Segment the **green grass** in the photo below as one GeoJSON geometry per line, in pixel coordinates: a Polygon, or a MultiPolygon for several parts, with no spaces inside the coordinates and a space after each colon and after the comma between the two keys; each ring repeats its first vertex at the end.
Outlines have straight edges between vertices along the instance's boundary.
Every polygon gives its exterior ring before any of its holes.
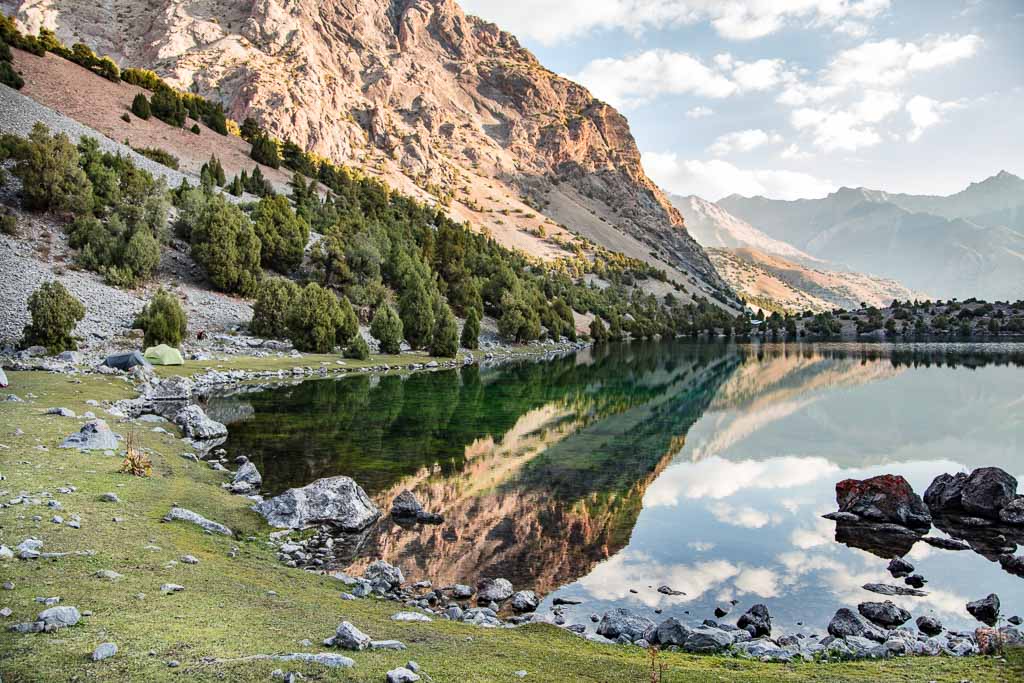
{"type": "MultiPolygon", "coordinates": [[[[382,681],[384,672],[413,658],[437,681],[512,681],[512,671],[527,669],[529,681],[650,681],[648,654],[638,648],[592,644],[550,625],[491,630],[439,620],[429,624],[395,623],[388,618],[401,606],[373,599],[341,601],[342,585],[334,579],[280,566],[265,540],[269,531],[243,498],[226,494],[219,486],[226,476],[179,457],[187,448],[174,436],[151,433],[152,425],[139,423],[136,438],[152,454],[154,474],[146,480],[117,473],[121,458],[55,449],[61,438],[76,430],[81,420],[42,415],[47,407],[64,406],[81,413],[91,409],[85,399],[112,400],[132,395],[128,384],[118,378],[13,372],[10,389],[27,403],[0,402],[0,467],[5,501],[23,491],[37,493],[71,483],[79,488],[74,494],[54,496],[64,504],[60,515],[81,514],[81,530],[49,523],[53,511],[41,505],[0,509],[0,542],[13,546],[30,535],[45,540],[44,551],[96,550],[96,556],[30,561],[15,560],[0,565],[0,578],[15,582],[14,591],[0,591],[0,604],[14,610],[3,626],[32,619],[43,607],[32,600],[37,596],[61,596],[62,603],[94,612],[79,625],[50,634],[17,635],[0,631],[0,675],[3,681],[125,681],[198,680],[267,681],[273,669],[300,671],[310,680],[382,681]],[[399,638],[409,646],[409,651],[348,653],[358,663],[352,671],[269,661],[229,661],[261,653],[316,652],[342,619],[350,620],[374,638],[399,638]],[[237,539],[209,536],[188,524],[160,522],[174,502],[235,528],[237,539]],[[114,658],[94,664],[87,655],[104,641],[116,642],[120,650],[114,658]],[[92,575],[103,568],[123,573],[121,581],[107,582],[92,575]],[[185,592],[163,596],[158,587],[167,582],[185,585],[185,592]],[[200,565],[166,564],[184,554],[196,555],[200,565]],[[98,497],[105,491],[117,492],[121,503],[102,503],[98,497]],[[165,662],[175,659],[182,667],[169,670],[165,662]],[[241,550],[235,559],[227,555],[234,545],[241,550]],[[308,638],[315,645],[303,648],[298,641],[308,638]],[[11,436],[17,426],[26,434],[11,436]]],[[[663,652],[664,681],[1020,681],[1021,656],[1009,664],[988,658],[908,658],[883,662],[781,665],[663,652]]],[[[111,424],[123,434],[129,426],[111,424]]]]}

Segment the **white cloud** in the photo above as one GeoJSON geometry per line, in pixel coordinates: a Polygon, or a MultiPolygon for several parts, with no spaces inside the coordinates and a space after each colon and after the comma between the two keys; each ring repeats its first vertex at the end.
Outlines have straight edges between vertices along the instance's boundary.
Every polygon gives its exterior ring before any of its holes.
{"type": "Polygon", "coordinates": [[[866,90],[861,100],[846,109],[832,108],[825,109],[801,108],[794,110],[790,116],[790,123],[798,130],[806,130],[810,131],[814,145],[827,152],[839,150],[850,152],[879,144],[883,139],[874,126],[899,110],[902,100],[900,95],[892,92],[876,90],[866,90]]]}
{"type": "Polygon", "coordinates": [[[687,119],[699,119],[713,115],[714,111],[710,108],[705,106],[697,106],[691,108],[684,113],[687,119]]]}
{"type": "Polygon", "coordinates": [[[783,138],[777,133],[769,133],[760,129],[748,129],[720,135],[709,148],[710,152],[716,156],[725,156],[733,152],[748,152],[765,145],[783,143],[783,138]]]}
{"type": "Polygon", "coordinates": [[[641,104],[663,94],[690,94],[713,98],[724,98],[736,93],[739,88],[734,82],[717,70],[708,66],[689,54],[658,49],[648,51],[620,59],[604,58],[591,61],[581,71],[569,78],[585,85],[598,97],[615,106],[641,104]]]}
{"type": "Polygon", "coordinates": [[[733,526],[752,529],[759,529],[770,525],[775,526],[783,520],[778,514],[769,514],[749,506],[735,506],[719,502],[709,505],[708,509],[718,521],[733,526]]]}
{"type": "Polygon", "coordinates": [[[891,86],[903,82],[911,73],[930,70],[972,57],[981,45],[981,38],[973,34],[957,36],[947,34],[926,39],[920,43],[904,42],[894,39],[868,42],[841,52],[830,64],[825,75],[825,80],[838,87],[861,85],[870,87],[891,86]]]}
{"type": "Polygon", "coordinates": [[[762,37],[788,26],[835,26],[849,20],[870,20],[888,9],[891,0],[731,0],[727,3],[720,0],[563,0],[554,4],[548,0],[463,0],[461,4],[469,12],[483,17],[524,38],[530,38],[548,44],[600,30],[621,29],[635,35],[646,30],[693,24],[707,20],[721,36],[736,40],[747,40],[762,37]]]}
{"type": "Polygon", "coordinates": [[[780,158],[790,160],[799,160],[811,158],[815,155],[802,151],[797,144],[789,144],[780,154],[780,158]]]}
{"type": "Polygon", "coordinates": [[[732,70],[732,77],[741,91],[764,91],[772,88],[784,80],[786,76],[784,60],[779,59],[761,59],[751,63],[739,62],[735,63],[732,70]]]}
{"type": "Polygon", "coordinates": [[[927,128],[942,122],[944,113],[964,106],[961,102],[953,101],[942,102],[922,96],[916,96],[907,101],[906,108],[914,127],[907,137],[908,141],[913,142],[917,141],[927,128]]]}
{"type": "Polygon", "coordinates": [[[725,161],[716,159],[708,161],[680,159],[676,153],[647,152],[643,154],[643,165],[649,176],[658,184],[674,193],[682,195],[695,194],[713,201],[734,193],[749,196],[761,195],[777,199],[794,199],[808,197],[823,197],[838,188],[831,181],[803,173],[771,169],[741,169],[725,161]]]}

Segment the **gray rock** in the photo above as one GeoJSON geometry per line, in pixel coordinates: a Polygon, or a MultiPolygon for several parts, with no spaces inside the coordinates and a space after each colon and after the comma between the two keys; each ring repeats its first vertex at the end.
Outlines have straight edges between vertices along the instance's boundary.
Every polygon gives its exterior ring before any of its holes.
{"type": "Polygon", "coordinates": [[[187,438],[197,441],[219,438],[227,436],[227,428],[223,424],[210,419],[198,405],[188,405],[177,413],[174,418],[174,422],[179,425],[187,438]]]}
{"type": "Polygon", "coordinates": [[[96,647],[91,656],[92,661],[97,662],[112,657],[117,653],[118,649],[116,644],[111,642],[105,642],[96,647]]]}
{"type": "Polygon", "coordinates": [[[399,640],[372,640],[369,646],[371,650],[388,650],[399,651],[406,650],[407,646],[399,640]]]}
{"type": "Polygon", "coordinates": [[[793,657],[793,653],[777,645],[767,638],[759,638],[735,644],[734,649],[738,652],[747,657],[761,661],[770,662],[780,662],[784,663],[792,661],[793,657]]]}
{"type": "Polygon", "coordinates": [[[1014,525],[1024,525],[1024,495],[1018,495],[999,510],[999,519],[1004,523],[1014,525]]]}
{"type": "Polygon", "coordinates": [[[990,594],[985,598],[967,603],[966,608],[968,612],[978,620],[990,626],[994,626],[999,618],[1000,604],[1000,600],[996,594],[990,594]]]}
{"type": "Polygon", "coordinates": [[[119,450],[119,442],[117,436],[103,419],[95,419],[84,424],[78,432],[67,437],[58,447],[64,449],[75,449],[83,451],[90,450],[119,450]]]}
{"type": "Polygon", "coordinates": [[[900,578],[910,575],[915,570],[914,565],[902,558],[896,557],[889,562],[887,569],[894,578],[900,578]]]}
{"type": "Polygon", "coordinates": [[[858,605],[858,610],[861,615],[873,623],[885,628],[892,629],[902,625],[911,619],[911,614],[888,600],[883,602],[865,602],[858,605]]]}
{"type": "Polygon", "coordinates": [[[473,594],[473,588],[464,584],[455,584],[452,588],[452,594],[455,599],[469,599],[473,594]]]}
{"type": "Polygon", "coordinates": [[[110,581],[116,581],[124,577],[123,575],[116,572],[112,570],[101,570],[94,572],[94,577],[110,581]]]}
{"type": "Polygon", "coordinates": [[[165,593],[175,593],[179,592],[184,591],[184,586],[178,584],[170,583],[166,583],[161,585],[160,590],[165,593]]]}
{"type": "Polygon", "coordinates": [[[615,608],[604,614],[596,630],[597,634],[613,640],[623,635],[631,642],[643,638],[648,630],[656,625],[652,620],[643,616],[634,614],[625,608],[615,608]]]}
{"type": "Polygon", "coordinates": [[[902,476],[886,474],[863,480],[847,479],[836,484],[836,498],[840,511],[855,514],[862,520],[886,523],[890,522],[907,527],[929,527],[931,523],[931,514],[920,497],[915,493],[910,485],[902,476]]]}
{"type": "Polygon", "coordinates": [[[692,630],[673,617],[669,617],[656,627],[655,636],[653,639],[649,636],[646,638],[651,642],[655,642],[663,646],[667,646],[672,645],[682,647],[692,630]]]}
{"type": "Polygon", "coordinates": [[[364,578],[371,583],[372,587],[380,587],[385,591],[399,588],[405,582],[405,578],[400,568],[382,560],[377,560],[369,565],[364,573],[364,578]]]}
{"type": "Polygon", "coordinates": [[[871,592],[889,596],[896,595],[923,597],[928,595],[928,593],[920,590],[903,586],[874,583],[870,583],[862,585],[862,588],[871,592]]]}
{"type": "Polygon", "coordinates": [[[916,623],[919,630],[927,636],[936,636],[943,632],[943,626],[939,620],[930,616],[921,616],[917,618],[916,623]]]}
{"type": "Polygon", "coordinates": [[[431,622],[432,618],[424,614],[417,612],[410,612],[406,611],[404,612],[399,612],[391,616],[391,619],[395,621],[408,622],[431,622]]]}
{"type": "Polygon", "coordinates": [[[340,476],[318,480],[304,487],[291,489],[280,495],[257,504],[254,509],[266,518],[270,525],[281,528],[302,528],[314,524],[324,523],[333,525],[345,531],[359,531],[371,524],[379,518],[380,512],[361,487],[348,477],[340,476]]]}
{"type": "Polygon", "coordinates": [[[393,500],[391,511],[391,516],[404,519],[414,518],[423,511],[422,506],[414,494],[408,490],[404,490],[393,500]]]}
{"type": "Polygon", "coordinates": [[[661,585],[657,590],[659,593],[670,596],[674,596],[685,595],[685,592],[673,589],[666,585],[661,585]]]}
{"type": "Polygon", "coordinates": [[[846,638],[850,636],[863,637],[879,643],[886,641],[886,635],[883,630],[867,621],[858,614],[847,608],[839,608],[828,625],[828,633],[837,638],[846,638]]]}
{"type": "Polygon", "coordinates": [[[419,675],[409,669],[403,667],[400,667],[390,670],[386,674],[386,683],[412,683],[421,680],[419,675]]]}
{"type": "Polygon", "coordinates": [[[191,555],[185,555],[180,558],[180,562],[187,564],[194,565],[199,563],[198,559],[191,555]]]}
{"type": "Polygon", "coordinates": [[[153,401],[190,401],[193,395],[194,385],[192,381],[187,378],[180,376],[174,376],[163,380],[154,386],[149,387],[149,389],[146,393],[148,398],[153,401]]]}
{"type": "Polygon", "coordinates": [[[535,592],[530,590],[521,590],[513,594],[510,599],[510,604],[513,610],[522,613],[535,611],[539,604],[539,599],[535,592]]]}
{"type": "Polygon", "coordinates": [[[455,605],[451,605],[445,609],[444,614],[446,617],[453,621],[458,621],[462,619],[463,615],[463,610],[459,606],[455,605]]]}
{"type": "Polygon", "coordinates": [[[70,606],[61,606],[57,607],[52,607],[39,613],[36,620],[42,622],[45,626],[58,628],[77,625],[81,618],[81,614],[77,608],[70,606]]]}
{"type": "Polygon", "coordinates": [[[230,485],[230,490],[235,493],[248,493],[258,490],[262,484],[262,477],[255,465],[251,461],[247,461],[238,468],[230,485]]]}
{"type": "Polygon", "coordinates": [[[50,415],[55,415],[63,417],[74,418],[76,417],[76,413],[68,408],[60,407],[48,408],[45,414],[50,415]]]}
{"type": "Polygon", "coordinates": [[[700,653],[708,653],[717,652],[729,647],[734,642],[734,637],[728,632],[718,628],[706,626],[701,626],[692,630],[683,645],[683,649],[689,652],[700,653]]]}
{"type": "Polygon", "coordinates": [[[81,354],[76,351],[67,350],[60,353],[56,356],[57,360],[67,363],[76,364],[81,364],[81,354]]]}
{"type": "Polygon", "coordinates": [[[356,651],[364,650],[371,646],[371,638],[348,621],[343,621],[337,628],[334,636],[329,639],[328,643],[333,646],[356,651]]]}
{"type": "Polygon", "coordinates": [[[1016,497],[1017,480],[1002,469],[995,467],[978,468],[972,472],[964,483],[961,493],[961,503],[964,510],[971,514],[990,519],[998,518],[1000,510],[1016,497]]]}
{"type": "Polygon", "coordinates": [[[500,603],[510,598],[513,593],[513,586],[507,579],[501,578],[484,578],[479,581],[477,585],[477,600],[478,604],[485,604],[492,602],[500,603]]]}
{"type": "Polygon", "coordinates": [[[120,502],[119,496],[112,492],[109,492],[101,494],[100,499],[103,502],[111,502],[115,503],[120,502]]]}
{"type": "Polygon", "coordinates": [[[164,519],[167,521],[183,521],[198,525],[206,531],[217,534],[228,536],[233,536],[232,530],[222,524],[210,520],[190,510],[183,508],[173,507],[164,519]]]}
{"type": "Polygon", "coordinates": [[[771,635],[772,625],[771,617],[766,606],[762,604],[754,604],[745,614],[741,616],[737,623],[737,627],[749,631],[754,638],[762,637],[767,637],[771,635]]]}

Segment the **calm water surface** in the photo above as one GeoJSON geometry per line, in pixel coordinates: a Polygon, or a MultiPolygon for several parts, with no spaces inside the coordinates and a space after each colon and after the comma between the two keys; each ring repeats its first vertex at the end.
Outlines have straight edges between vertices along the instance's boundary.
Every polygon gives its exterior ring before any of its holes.
{"type": "Polygon", "coordinates": [[[713,617],[714,607],[738,600],[731,621],[757,601],[767,604],[781,632],[822,632],[836,608],[882,598],[861,588],[867,582],[899,583],[884,570],[889,557],[903,553],[928,580],[926,597],[892,597],[916,616],[932,613],[952,628],[978,626],[963,608],[966,602],[996,591],[1007,614],[1024,614],[1024,580],[1003,572],[983,542],[974,545],[981,552],[939,550],[922,542],[903,547],[846,532],[820,516],[836,509],[834,486],[840,479],[903,474],[920,494],[937,474],[998,465],[1024,481],[1024,355],[1005,345],[997,355],[862,345],[766,345],[759,347],[677,343],[613,345],[548,362],[399,376],[357,376],[240,392],[210,400],[210,415],[229,423],[228,452],[249,455],[263,472],[267,494],[337,474],[352,476],[384,510],[402,489],[413,489],[426,508],[444,514],[446,524],[404,530],[386,518],[363,534],[347,538],[335,561],[356,574],[377,557],[401,566],[410,580],[431,579],[436,586],[498,575],[545,595],[544,612],[556,596],[582,600],[566,617],[593,627],[588,616],[622,605],[657,619],[673,616],[692,623],[713,617]],[[686,594],[666,597],[655,590],[665,584],[686,594]]]}

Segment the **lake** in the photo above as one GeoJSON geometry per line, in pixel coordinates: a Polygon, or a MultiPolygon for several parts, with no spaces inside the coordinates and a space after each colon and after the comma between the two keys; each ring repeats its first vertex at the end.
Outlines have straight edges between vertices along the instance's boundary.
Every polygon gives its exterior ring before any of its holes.
{"type": "Polygon", "coordinates": [[[777,633],[822,633],[836,608],[884,598],[860,587],[869,582],[903,584],[885,571],[889,557],[903,553],[927,580],[927,596],[890,598],[915,616],[934,615],[950,628],[978,627],[963,605],[995,591],[1002,599],[1005,615],[1024,614],[1024,580],[1004,572],[983,543],[965,551],[942,550],[921,542],[904,547],[845,533],[820,515],[836,510],[835,483],[887,473],[903,475],[920,495],[936,475],[995,465],[1024,478],[1024,349],[1014,345],[718,344],[651,342],[607,346],[548,361],[403,375],[359,375],[272,387],[251,387],[209,399],[210,415],[229,424],[228,455],[248,455],[263,473],[265,495],[340,473],[354,478],[386,513],[395,495],[412,489],[427,509],[445,515],[444,525],[402,528],[386,517],[366,532],[339,544],[334,563],[356,575],[378,557],[400,566],[410,581],[429,579],[437,586],[499,576],[544,595],[541,612],[557,597],[582,602],[566,608],[567,623],[591,623],[588,616],[622,605],[658,620],[671,616],[696,624],[736,601],[728,622],[759,601],[769,606],[777,633]],[[685,595],[658,593],[663,584],[685,595]]]}

